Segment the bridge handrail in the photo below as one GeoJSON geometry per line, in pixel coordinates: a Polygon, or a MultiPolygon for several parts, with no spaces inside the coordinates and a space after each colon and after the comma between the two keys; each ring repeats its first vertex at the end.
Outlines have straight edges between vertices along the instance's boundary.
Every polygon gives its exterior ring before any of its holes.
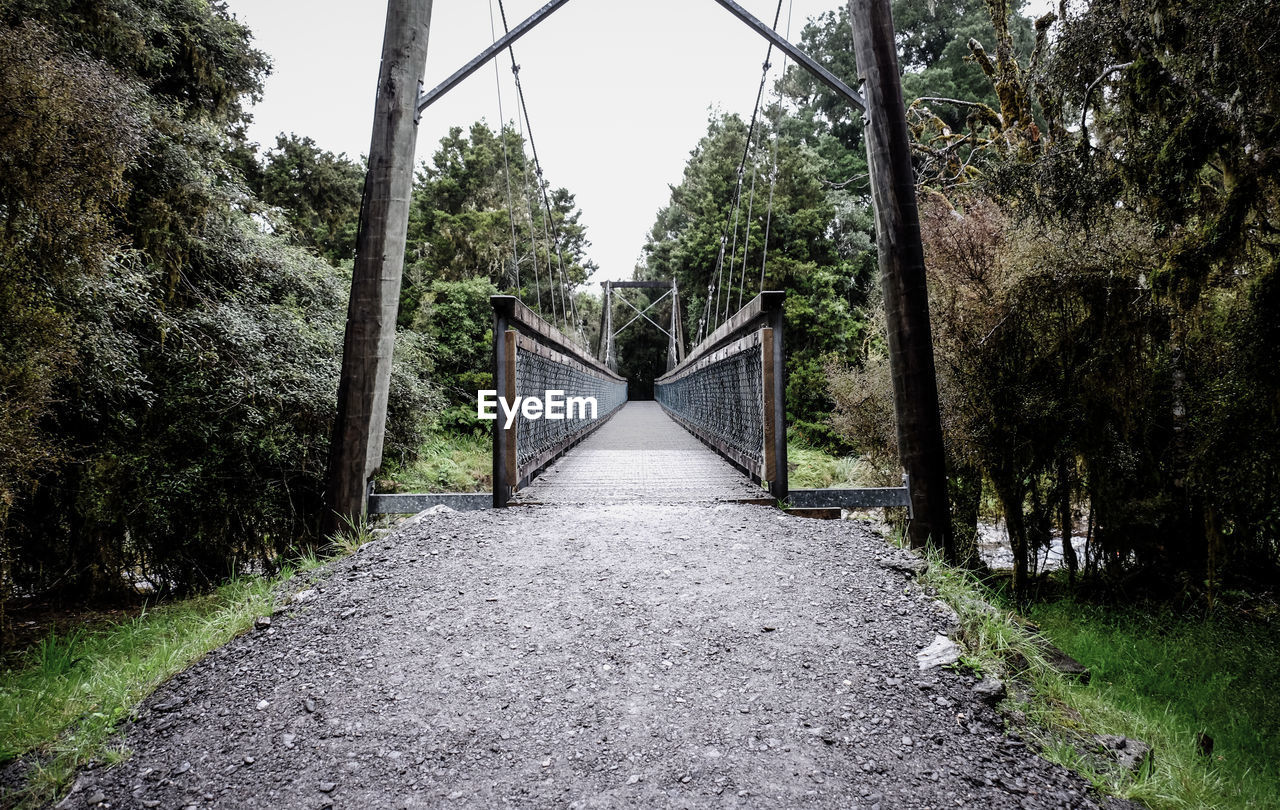
{"type": "Polygon", "coordinates": [[[625,378],[620,376],[557,328],[543,319],[515,296],[503,295],[493,295],[490,300],[496,316],[502,315],[508,324],[538,342],[552,347],[600,373],[617,381],[625,382],[625,378]]]}
{"type": "Polygon", "coordinates": [[[663,381],[667,378],[678,373],[682,367],[696,362],[701,356],[714,351],[746,334],[763,326],[781,326],[780,320],[785,293],[781,291],[764,291],[759,294],[688,353],[682,363],[657,379],[655,383],[663,381]]]}
{"type": "Polygon", "coordinates": [[[783,307],[785,292],[763,291],[691,351],[684,361],[655,381],[655,393],[664,410],[704,442],[757,481],[768,481],[771,494],[781,501],[788,493],[785,398],[785,351],[783,341],[783,307]],[[700,376],[706,376],[716,395],[758,398],[758,402],[729,404],[704,401],[702,409],[715,413],[696,413],[678,401],[689,399],[688,387],[700,376]],[[735,377],[760,375],[758,388],[754,378],[744,390],[729,390],[722,381],[713,383],[714,367],[743,362],[742,355],[759,352],[759,359],[749,361],[759,371],[733,370],[735,377]],[[739,416],[744,418],[750,435],[724,429],[724,424],[712,424],[714,417],[734,422],[739,416]]]}
{"type": "Polygon", "coordinates": [[[491,296],[494,313],[494,387],[498,395],[513,405],[519,396],[544,396],[547,390],[559,390],[568,397],[593,396],[598,400],[595,419],[528,419],[520,412],[509,428],[501,417],[493,422],[493,506],[505,507],[512,493],[554,460],[597,429],[626,401],[627,382],[513,296],[491,296]]]}

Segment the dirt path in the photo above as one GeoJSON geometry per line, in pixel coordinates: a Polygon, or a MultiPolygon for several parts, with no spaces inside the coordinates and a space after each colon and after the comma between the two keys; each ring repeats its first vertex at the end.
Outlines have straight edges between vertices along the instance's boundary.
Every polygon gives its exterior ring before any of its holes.
{"type": "Polygon", "coordinates": [[[884,563],[900,554],[852,523],[795,519],[763,506],[626,504],[596,507],[546,507],[432,515],[334,565],[312,598],[210,656],[153,695],[124,736],[133,756],[117,767],[84,773],[66,807],[105,800],[113,807],[407,808],[412,807],[557,807],[1092,808],[1082,780],[1036,757],[997,730],[998,720],[972,693],[973,677],[917,668],[916,654],[945,622],[907,576],[884,563]]]}

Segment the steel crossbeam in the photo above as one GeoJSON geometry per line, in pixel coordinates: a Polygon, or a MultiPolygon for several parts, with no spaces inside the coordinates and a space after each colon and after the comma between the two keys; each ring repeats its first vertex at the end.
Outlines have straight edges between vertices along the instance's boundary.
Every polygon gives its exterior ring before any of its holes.
{"type": "Polygon", "coordinates": [[[643,310],[641,310],[625,298],[620,296],[619,299],[638,314],[621,327],[616,330],[613,334],[615,338],[633,323],[642,317],[670,338],[673,336],[670,331],[656,323],[653,319],[648,317],[646,313],[655,306],[672,294],[674,287],[653,301],[643,310]]]}

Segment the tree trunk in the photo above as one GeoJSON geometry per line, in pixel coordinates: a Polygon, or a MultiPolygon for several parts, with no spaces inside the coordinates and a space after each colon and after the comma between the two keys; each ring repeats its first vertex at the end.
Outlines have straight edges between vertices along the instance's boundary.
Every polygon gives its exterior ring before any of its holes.
{"type": "Polygon", "coordinates": [[[920,235],[914,175],[889,0],[850,0],[849,7],[858,72],[862,80],[867,105],[865,135],[876,224],[878,256],[886,312],[900,461],[910,477],[913,517],[908,528],[908,539],[913,547],[934,546],[950,561],[956,561],[949,510],[945,463],[922,244],[920,235]]]}
{"type": "Polygon", "coordinates": [[[982,487],[982,475],[979,470],[969,467],[953,469],[948,481],[948,485],[951,505],[955,551],[957,563],[967,568],[978,568],[981,560],[978,550],[978,533],[977,526],[981,501],[982,487]]]}
{"type": "Polygon", "coordinates": [[[993,478],[993,484],[1005,515],[1011,550],[1014,558],[1013,581],[1012,585],[1015,599],[1020,602],[1026,598],[1028,582],[1028,550],[1027,533],[1023,508],[1025,493],[1021,486],[1010,482],[1003,482],[993,478]]]}
{"type": "Polygon", "coordinates": [[[1063,558],[1068,572],[1069,584],[1074,589],[1078,568],[1078,559],[1072,543],[1071,484],[1069,460],[1067,454],[1062,454],[1059,459],[1058,468],[1058,520],[1062,537],[1063,558]]]}

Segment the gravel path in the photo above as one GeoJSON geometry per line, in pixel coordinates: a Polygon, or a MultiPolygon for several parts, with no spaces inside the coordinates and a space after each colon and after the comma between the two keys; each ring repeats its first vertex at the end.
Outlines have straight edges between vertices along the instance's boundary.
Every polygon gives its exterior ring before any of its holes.
{"type": "Polygon", "coordinates": [[[1000,734],[997,715],[973,695],[974,678],[941,670],[919,671],[915,656],[947,621],[900,569],[901,553],[851,522],[810,521],[752,505],[621,505],[592,507],[544,507],[430,515],[332,565],[308,599],[275,616],[271,626],[243,636],[177,677],[145,702],[123,737],[133,756],[114,768],[85,771],[64,806],[286,808],[536,807],[1093,808],[1083,781],[1000,734]]]}

